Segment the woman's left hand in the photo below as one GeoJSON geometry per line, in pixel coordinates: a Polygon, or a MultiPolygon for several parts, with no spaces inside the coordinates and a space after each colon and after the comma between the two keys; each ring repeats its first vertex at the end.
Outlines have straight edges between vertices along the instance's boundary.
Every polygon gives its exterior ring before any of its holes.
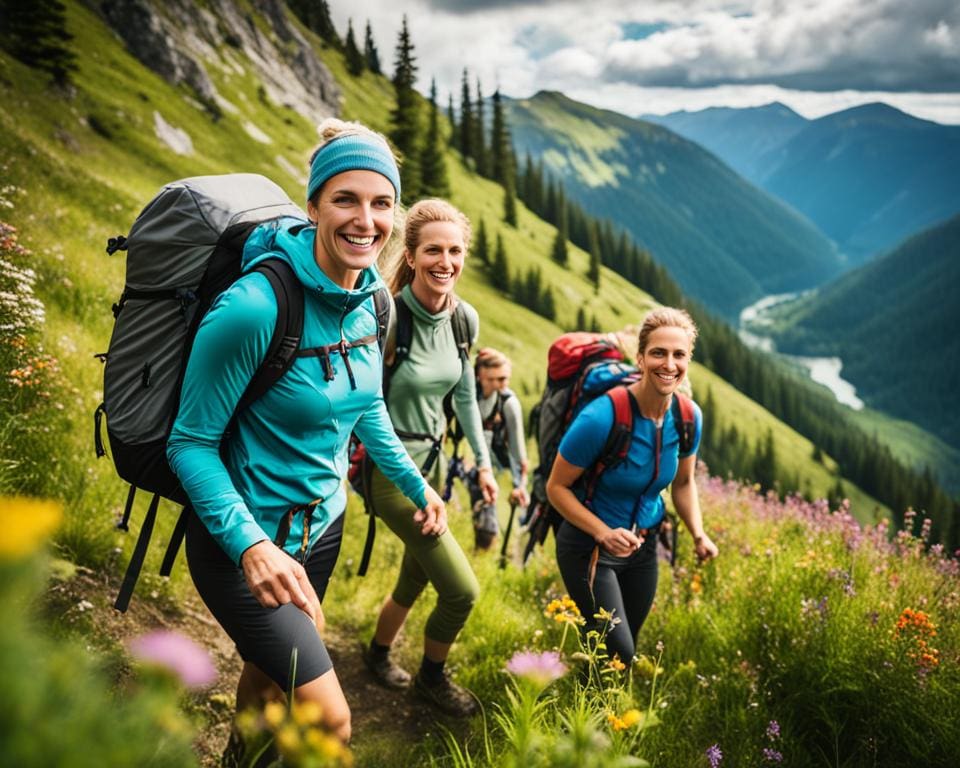
{"type": "Polygon", "coordinates": [[[428,485],[425,490],[426,504],[423,509],[418,509],[414,515],[414,521],[420,524],[422,535],[440,536],[447,531],[447,518],[445,505],[443,501],[434,489],[428,485]]]}
{"type": "Polygon", "coordinates": [[[487,467],[482,467],[478,473],[478,482],[482,493],[483,499],[486,504],[495,504],[498,496],[498,485],[495,479],[491,468],[487,467]]]}
{"type": "Polygon", "coordinates": [[[718,547],[705,532],[694,538],[695,550],[698,561],[703,562],[711,559],[717,557],[718,553],[718,547]]]}

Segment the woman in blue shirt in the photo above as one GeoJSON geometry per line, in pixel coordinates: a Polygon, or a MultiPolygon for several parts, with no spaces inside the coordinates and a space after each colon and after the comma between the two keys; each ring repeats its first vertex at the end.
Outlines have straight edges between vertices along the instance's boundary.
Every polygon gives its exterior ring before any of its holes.
{"type": "Polygon", "coordinates": [[[646,315],[639,334],[638,366],[643,376],[628,387],[634,426],[626,459],[600,474],[588,500],[581,478],[601,456],[614,422],[613,400],[606,396],[598,398],[580,411],[563,438],[546,487],[549,500],[565,519],[557,534],[557,559],[564,584],[587,622],[583,631],[606,629],[607,654],[629,664],[634,656],[636,637],[651,607],[657,587],[656,535],[664,515],[659,492],[672,483],[672,497],[676,510],[693,537],[697,558],[704,560],[717,556],[717,547],[704,531],[694,474],[703,416],[695,405],[695,433],[691,451],[680,456],[678,431],[673,422],[672,397],[685,378],[698,329],[686,311],[661,307],[646,315]],[[603,609],[613,615],[612,621],[593,618],[603,609]]]}
{"type": "Polygon", "coordinates": [[[267,393],[238,413],[227,440],[222,439],[243,392],[265,354],[276,322],[278,303],[267,279],[259,272],[247,272],[218,297],[200,325],[185,373],[179,412],[168,441],[167,456],[195,510],[187,529],[187,561],[199,594],[236,645],[244,663],[237,693],[238,710],[280,698],[293,685],[297,700],[318,702],[326,726],[346,742],[350,736],[350,712],[322,639],[321,601],[339,551],[345,496],[342,480],[347,470],[347,447],[351,431],[356,431],[383,472],[410,501],[411,526],[425,537],[439,536],[447,529],[444,504],[423,479],[393,430],[382,396],[382,358],[377,342],[377,320],[372,297],[384,284],[373,264],[393,233],[401,183],[395,160],[384,138],[357,124],[328,119],[321,126],[322,144],[312,157],[307,192],[308,222],[289,218],[260,225],[246,240],[243,257],[245,269],[266,257],[285,259],[304,286],[304,322],[300,348],[302,355],[267,393]],[[288,679],[292,649],[299,651],[294,680],[288,679]]]}

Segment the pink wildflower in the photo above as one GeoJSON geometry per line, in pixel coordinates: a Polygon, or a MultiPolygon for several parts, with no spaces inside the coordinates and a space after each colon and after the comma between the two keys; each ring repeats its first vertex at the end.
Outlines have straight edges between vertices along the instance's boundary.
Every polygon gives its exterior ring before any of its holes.
{"type": "Polygon", "coordinates": [[[551,682],[563,676],[567,670],[566,665],[561,661],[557,652],[551,651],[538,652],[528,651],[517,651],[507,663],[506,668],[513,675],[528,680],[541,686],[545,686],[551,682]]]}
{"type": "Polygon", "coordinates": [[[190,639],[180,633],[166,630],[157,630],[133,639],[128,643],[131,654],[140,661],[164,667],[175,675],[187,688],[196,689],[207,687],[213,683],[217,676],[217,672],[207,652],[190,639]]]}

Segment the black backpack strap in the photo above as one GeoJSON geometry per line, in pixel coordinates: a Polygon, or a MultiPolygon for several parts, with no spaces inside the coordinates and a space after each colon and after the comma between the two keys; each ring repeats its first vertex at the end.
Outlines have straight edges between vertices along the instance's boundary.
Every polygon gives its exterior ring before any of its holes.
{"type": "Polygon", "coordinates": [[[184,538],[187,525],[193,510],[191,505],[186,505],[182,509],[170,538],[159,572],[161,576],[170,576],[176,558],[184,538]]]}
{"type": "Polygon", "coordinates": [[[373,296],[374,307],[377,324],[377,340],[382,355],[383,355],[387,337],[391,308],[392,298],[387,288],[383,287],[376,292],[373,296]]]}
{"type": "Polygon", "coordinates": [[[304,305],[303,286],[290,265],[284,260],[277,258],[268,258],[258,264],[253,270],[262,274],[268,279],[275,294],[278,312],[275,330],[263,361],[251,379],[238,404],[235,413],[240,412],[268,391],[286,372],[294,362],[303,333],[304,305]]]}
{"type": "Polygon", "coordinates": [[[400,295],[393,296],[393,302],[395,321],[395,327],[393,357],[389,365],[384,362],[383,371],[383,390],[384,400],[387,399],[391,379],[397,368],[409,354],[413,333],[413,321],[412,312],[400,295]]]}
{"type": "Polygon", "coordinates": [[[626,386],[616,386],[606,393],[612,402],[614,415],[610,430],[603,448],[597,459],[584,478],[585,493],[584,504],[588,506],[602,473],[622,462],[628,454],[632,438],[634,419],[632,396],[626,386]]]}
{"type": "Polygon", "coordinates": [[[123,612],[127,610],[138,577],[144,563],[147,547],[154,527],[160,498],[160,494],[154,494],[143,522],[135,547],[116,600],[114,606],[116,610],[123,612]]]}
{"type": "Polygon", "coordinates": [[[455,309],[451,317],[451,323],[455,341],[462,361],[464,366],[470,366],[470,350],[472,343],[472,335],[469,321],[465,307],[462,301],[458,301],[455,309]]]}
{"type": "Polygon", "coordinates": [[[365,576],[371,559],[376,532],[376,513],[371,498],[371,483],[374,464],[368,453],[365,452],[361,464],[361,481],[365,510],[368,515],[368,525],[367,534],[358,570],[358,576],[365,576]]]}
{"type": "Polygon", "coordinates": [[[689,453],[693,447],[696,427],[695,420],[695,412],[693,401],[688,397],[679,392],[674,392],[671,407],[674,422],[679,438],[679,450],[681,454],[689,453]]]}

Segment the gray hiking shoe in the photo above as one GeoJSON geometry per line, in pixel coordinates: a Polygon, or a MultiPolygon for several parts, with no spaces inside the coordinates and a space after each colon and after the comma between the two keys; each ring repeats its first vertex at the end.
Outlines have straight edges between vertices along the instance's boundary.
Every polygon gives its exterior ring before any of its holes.
{"type": "Polygon", "coordinates": [[[436,707],[446,714],[458,717],[468,717],[476,714],[479,710],[479,705],[472,693],[465,688],[452,682],[445,672],[440,682],[432,684],[425,681],[419,672],[414,679],[413,689],[418,696],[436,707]]]}
{"type": "Polygon", "coordinates": [[[364,663],[373,675],[377,682],[386,687],[399,690],[409,687],[411,682],[411,675],[391,659],[389,654],[382,656],[375,655],[368,646],[364,646],[361,652],[364,663]]]}

